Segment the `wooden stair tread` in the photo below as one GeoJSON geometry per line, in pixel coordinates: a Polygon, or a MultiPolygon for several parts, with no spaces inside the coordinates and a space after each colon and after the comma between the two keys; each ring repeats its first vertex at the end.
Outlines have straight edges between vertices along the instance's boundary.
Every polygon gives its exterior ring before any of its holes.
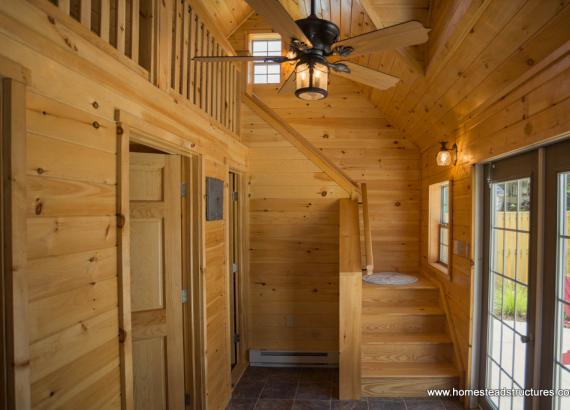
{"type": "Polygon", "coordinates": [[[452,342],[448,335],[443,333],[439,334],[413,333],[397,333],[377,334],[369,335],[364,332],[363,339],[363,344],[371,344],[369,345],[378,344],[448,344],[452,342]]]}
{"type": "Polygon", "coordinates": [[[406,378],[439,377],[458,377],[459,373],[452,363],[419,363],[399,362],[369,363],[362,363],[362,378],[369,378],[397,377],[406,378]]]}
{"type": "Polygon", "coordinates": [[[444,315],[444,312],[442,308],[438,306],[401,306],[379,307],[365,306],[362,312],[363,316],[401,315],[401,316],[412,315],[444,315]]]}

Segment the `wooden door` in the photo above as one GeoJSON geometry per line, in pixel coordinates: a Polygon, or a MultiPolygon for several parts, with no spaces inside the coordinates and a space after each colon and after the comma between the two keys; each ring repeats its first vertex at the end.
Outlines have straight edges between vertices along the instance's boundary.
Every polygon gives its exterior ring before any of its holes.
{"type": "Polygon", "coordinates": [[[184,369],[181,285],[181,253],[180,156],[149,153],[130,153],[130,208],[131,240],[130,244],[132,325],[133,329],[133,368],[135,409],[184,409],[184,369]]]}

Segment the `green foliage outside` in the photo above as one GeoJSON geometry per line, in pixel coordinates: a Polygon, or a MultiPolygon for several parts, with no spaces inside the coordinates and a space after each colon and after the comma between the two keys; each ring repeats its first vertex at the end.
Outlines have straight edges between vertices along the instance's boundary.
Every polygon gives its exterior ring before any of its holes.
{"type": "Polygon", "coordinates": [[[497,317],[501,317],[501,311],[502,313],[502,317],[508,320],[515,320],[515,316],[517,321],[526,320],[528,299],[527,288],[523,286],[519,285],[517,289],[516,300],[515,299],[515,283],[506,279],[503,290],[500,282],[496,283],[495,289],[494,306],[494,313],[497,317]]]}

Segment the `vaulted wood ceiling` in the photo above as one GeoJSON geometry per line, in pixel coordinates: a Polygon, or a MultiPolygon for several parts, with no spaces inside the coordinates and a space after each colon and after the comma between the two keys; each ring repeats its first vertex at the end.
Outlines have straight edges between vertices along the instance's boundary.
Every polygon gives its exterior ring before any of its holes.
{"type": "MultiPolygon", "coordinates": [[[[367,89],[368,95],[384,116],[424,148],[441,139],[452,139],[459,133],[468,131],[466,121],[476,112],[491,104],[526,78],[531,77],[544,66],[554,61],[568,56],[570,33],[565,22],[570,21],[570,0],[317,0],[317,14],[333,21],[341,28],[341,37],[353,36],[379,28],[414,19],[431,28],[430,39],[426,45],[404,50],[393,50],[360,58],[361,63],[399,77],[401,81],[397,86],[385,91],[367,89]]],[[[252,12],[244,0],[216,0],[211,6],[219,19],[227,25],[226,33],[232,33],[252,12]],[[244,18],[239,22],[238,15],[244,18]]],[[[310,0],[280,0],[294,18],[304,17],[309,11],[310,0]]]]}

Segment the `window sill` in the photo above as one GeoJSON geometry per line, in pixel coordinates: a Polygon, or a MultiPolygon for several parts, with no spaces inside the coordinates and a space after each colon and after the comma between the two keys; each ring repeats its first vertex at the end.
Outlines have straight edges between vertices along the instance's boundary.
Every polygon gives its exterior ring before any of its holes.
{"type": "Polygon", "coordinates": [[[444,274],[448,276],[449,275],[449,271],[448,267],[440,263],[436,262],[430,262],[430,266],[434,268],[444,274]]]}

